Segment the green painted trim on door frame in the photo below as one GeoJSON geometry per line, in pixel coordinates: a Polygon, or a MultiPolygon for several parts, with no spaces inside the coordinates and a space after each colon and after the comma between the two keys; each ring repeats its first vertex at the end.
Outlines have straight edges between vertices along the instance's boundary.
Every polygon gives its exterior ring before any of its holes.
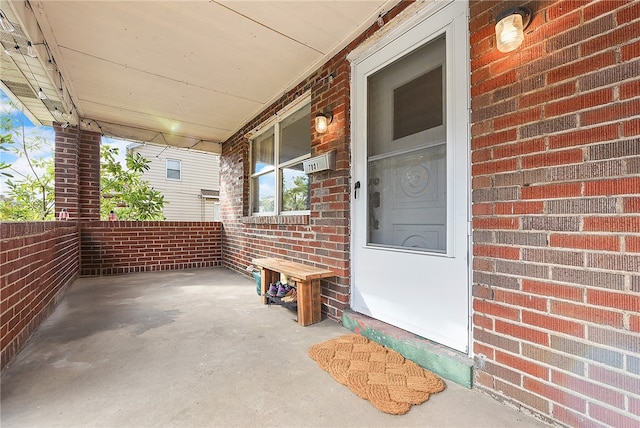
{"type": "Polygon", "coordinates": [[[444,347],[440,345],[397,328],[357,313],[345,310],[342,317],[342,323],[345,328],[396,351],[408,359],[444,378],[471,389],[473,385],[473,361],[465,355],[444,347]]]}

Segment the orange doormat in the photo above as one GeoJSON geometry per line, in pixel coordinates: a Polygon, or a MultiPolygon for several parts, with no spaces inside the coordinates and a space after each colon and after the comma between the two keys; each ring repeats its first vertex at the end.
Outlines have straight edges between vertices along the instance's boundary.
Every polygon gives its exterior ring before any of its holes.
{"type": "Polygon", "coordinates": [[[399,415],[408,412],[412,405],[420,404],[428,400],[430,395],[444,390],[445,384],[439,377],[403,357],[398,353],[360,335],[349,334],[312,346],[308,350],[309,355],[321,368],[329,373],[340,383],[348,387],[358,396],[369,401],[377,408],[386,413],[399,415]]]}

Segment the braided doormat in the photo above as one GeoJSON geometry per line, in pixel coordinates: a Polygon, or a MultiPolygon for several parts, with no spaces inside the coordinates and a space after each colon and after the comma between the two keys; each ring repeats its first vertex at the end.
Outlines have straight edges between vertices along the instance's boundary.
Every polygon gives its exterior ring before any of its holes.
{"type": "Polygon", "coordinates": [[[348,387],[358,396],[369,401],[377,408],[386,413],[399,415],[408,412],[412,405],[420,404],[428,400],[430,395],[444,390],[445,384],[439,377],[403,357],[398,353],[359,335],[349,334],[312,346],[308,350],[309,355],[321,368],[329,373],[340,383],[348,387]]]}

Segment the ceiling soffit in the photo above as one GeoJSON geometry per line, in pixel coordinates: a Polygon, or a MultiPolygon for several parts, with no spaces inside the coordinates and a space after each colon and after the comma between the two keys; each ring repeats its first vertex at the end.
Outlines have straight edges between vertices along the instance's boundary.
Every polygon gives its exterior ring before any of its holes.
{"type": "MultiPolygon", "coordinates": [[[[32,1],[3,1],[2,10],[20,27],[22,43],[38,43],[38,59],[22,56],[2,59],[2,76],[12,76],[4,84],[37,121],[46,124],[66,121],[116,137],[209,150],[220,151],[220,142],[228,138],[261,111],[345,46],[384,13],[396,4],[398,0],[273,2],[269,1],[32,1]],[[34,97],[40,86],[49,97],[48,104],[34,97]]],[[[2,43],[5,48],[12,42],[3,36],[2,43]]]]}

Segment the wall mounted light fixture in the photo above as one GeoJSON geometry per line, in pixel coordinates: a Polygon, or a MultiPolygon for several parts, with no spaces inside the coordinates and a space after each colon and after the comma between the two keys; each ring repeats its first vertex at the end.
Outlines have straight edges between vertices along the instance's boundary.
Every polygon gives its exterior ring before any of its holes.
{"type": "Polygon", "coordinates": [[[332,122],[333,117],[332,113],[318,113],[315,118],[315,128],[316,132],[322,134],[327,132],[329,124],[332,122]]]}
{"type": "Polygon", "coordinates": [[[524,40],[524,31],[530,23],[532,14],[531,10],[525,7],[515,7],[504,10],[496,16],[496,24],[495,29],[497,42],[496,47],[501,52],[509,52],[518,48],[524,40]]]}

